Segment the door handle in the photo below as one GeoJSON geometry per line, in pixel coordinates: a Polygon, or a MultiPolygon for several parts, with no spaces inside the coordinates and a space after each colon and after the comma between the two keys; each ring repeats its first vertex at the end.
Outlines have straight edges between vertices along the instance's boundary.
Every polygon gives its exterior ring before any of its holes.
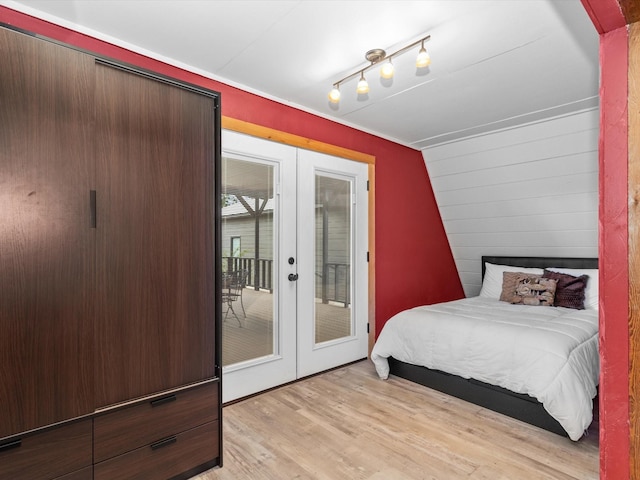
{"type": "Polygon", "coordinates": [[[172,402],[177,400],[177,396],[174,394],[164,397],[151,401],[150,402],[151,407],[156,407],[167,403],[172,402]]]}
{"type": "Polygon", "coordinates": [[[90,228],[96,228],[97,223],[96,220],[96,191],[94,190],[90,190],[90,228]]]}
{"type": "Polygon", "coordinates": [[[297,272],[296,274],[290,273],[288,276],[288,280],[294,282],[292,281],[297,281],[298,277],[298,276],[297,272]]]}
{"type": "Polygon", "coordinates": [[[21,438],[15,439],[10,440],[6,443],[0,444],[0,452],[6,451],[11,449],[18,448],[21,446],[22,439],[21,438]]]}
{"type": "Polygon", "coordinates": [[[162,448],[177,442],[177,438],[176,436],[173,436],[169,437],[154,443],[150,445],[151,450],[156,450],[160,448],[162,448]]]}

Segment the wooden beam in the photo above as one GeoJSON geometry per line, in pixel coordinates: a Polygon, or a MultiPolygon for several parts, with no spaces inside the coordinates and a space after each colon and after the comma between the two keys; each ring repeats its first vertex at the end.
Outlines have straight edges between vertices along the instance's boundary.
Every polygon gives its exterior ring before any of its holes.
{"type": "Polygon", "coordinates": [[[620,7],[625,17],[627,24],[632,24],[640,21],[640,0],[619,0],[620,7]]]}
{"type": "Polygon", "coordinates": [[[640,86],[637,81],[640,77],[640,27],[639,23],[633,23],[629,28],[628,104],[628,206],[629,290],[629,415],[630,437],[630,471],[632,480],[640,480],[640,86]]]}
{"type": "Polygon", "coordinates": [[[599,208],[600,308],[599,331],[601,364],[600,381],[600,442],[601,480],[629,479],[629,341],[628,322],[629,318],[628,247],[628,177],[627,112],[628,38],[626,26],[600,36],[600,59],[601,71],[600,104],[599,182],[599,208]]]}
{"type": "Polygon", "coordinates": [[[602,34],[624,27],[627,23],[618,0],[580,0],[599,34],[602,34]]]}
{"type": "Polygon", "coordinates": [[[375,164],[375,156],[341,147],[273,129],[224,116],[222,116],[222,128],[293,146],[365,163],[375,164]]]}
{"type": "Polygon", "coordinates": [[[369,286],[368,290],[369,300],[369,355],[372,350],[376,337],[376,285],[375,280],[376,264],[375,247],[376,243],[375,228],[375,172],[375,165],[370,162],[368,175],[369,179],[369,220],[368,224],[369,236],[369,286]]]}

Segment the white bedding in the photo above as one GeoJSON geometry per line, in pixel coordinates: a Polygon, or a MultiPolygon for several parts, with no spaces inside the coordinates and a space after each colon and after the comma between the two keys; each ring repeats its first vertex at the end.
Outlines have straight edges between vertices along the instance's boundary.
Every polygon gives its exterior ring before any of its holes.
{"type": "Polygon", "coordinates": [[[579,440],[592,421],[592,400],[595,396],[599,375],[598,334],[598,310],[577,310],[560,307],[514,305],[491,298],[474,297],[433,305],[418,307],[398,313],[386,323],[370,355],[380,378],[386,379],[389,373],[388,356],[412,364],[419,365],[495,385],[537,398],[566,431],[572,440],[579,440]]]}

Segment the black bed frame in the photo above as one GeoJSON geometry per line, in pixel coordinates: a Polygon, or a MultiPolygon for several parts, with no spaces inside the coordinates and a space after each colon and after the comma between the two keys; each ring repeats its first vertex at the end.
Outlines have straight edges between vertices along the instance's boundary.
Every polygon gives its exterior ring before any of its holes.
{"type": "MultiPolygon", "coordinates": [[[[567,436],[566,432],[556,420],[548,414],[540,402],[535,398],[528,395],[515,393],[503,388],[485,383],[472,379],[466,379],[437,370],[402,362],[390,357],[389,359],[390,373],[428,387],[517,419],[560,435],[567,436]]],[[[485,262],[494,264],[524,267],[553,267],[591,269],[598,268],[598,258],[525,257],[503,256],[482,256],[482,277],[485,273],[485,262]]]]}

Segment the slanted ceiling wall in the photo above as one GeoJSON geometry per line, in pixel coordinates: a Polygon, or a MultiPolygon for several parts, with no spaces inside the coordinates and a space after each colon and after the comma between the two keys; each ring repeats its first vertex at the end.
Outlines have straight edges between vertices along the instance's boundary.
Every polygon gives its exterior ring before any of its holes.
{"type": "Polygon", "coordinates": [[[466,296],[478,295],[481,285],[481,255],[598,257],[598,158],[599,112],[593,109],[503,131],[428,148],[423,154],[452,251],[466,296]]]}

